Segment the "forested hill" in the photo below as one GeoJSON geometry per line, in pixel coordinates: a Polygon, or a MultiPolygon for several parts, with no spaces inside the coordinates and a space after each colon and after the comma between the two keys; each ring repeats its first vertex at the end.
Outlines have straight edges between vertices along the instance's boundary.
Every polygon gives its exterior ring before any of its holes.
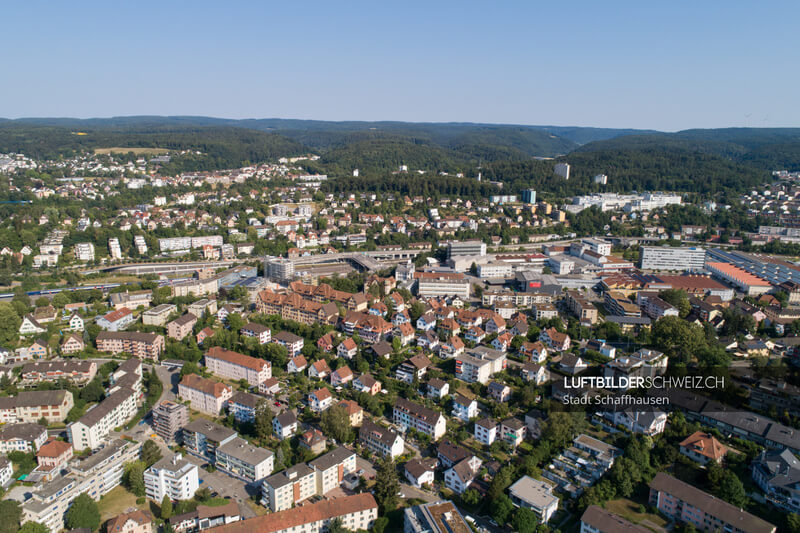
{"type": "Polygon", "coordinates": [[[770,178],[771,169],[800,170],[800,129],[752,129],[744,128],[697,130],[668,133],[638,130],[545,126],[496,125],[459,123],[345,122],[274,119],[237,120],[202,117],[174,117],[140,116],[99,119],[36,119],[0,120],[0,153],[14,151],[47,158],[98,148],[160,148],[203,152],[178,157],[161,171],[174,172],[228,168],[311,152],[321,155],[321,161],[308,165],[308,170],[349,177],[357,167],[366,179],[359,182],[360,186],[372,188],[379,179],[398,179],[393,173],[405,164],[410,172],[421,170],[427,173],[462,173],[469,180],[481,172],[486,179],[506,182],[505,190],[517,192],[525,186],[563,196],[594,191],[670,190],[714,194],[727,191],[734,193],[757,186],[770,178]],[[545,156],[572,164],[572,178],[567,182],[553,176],[553,161],[540,161],[545,156]],[[600,172],[609,176],[608,186],[594,185],[592,177],[600,172]]]}
{"type": "Polygon", "coordinates": [[[0,122],[0,152],[21,152],[36,158],[54,158],[96,148],[124,147],[129,148],[163,148],[169,150],[189,150],[201,153],[181,157],[179,162],[173,162],[168,170],[176,172],[234,168],[250,162],[259,162],[289,155],[297,155],[308,151],[302,144],[277,134],[241,128],[227,127],[157,125],[129,127],[120,126],[95,128],[87,124],[79,128],[63,126],[28,124],[17,121],[0,122]]]}
{"type": "Polygon", "coordinates": [[[710,154],[764,169],[800,169],[800,128],[725,128],[723,129],[698,129],[686,130],[674,133],[657,133],[626,135],[608,139],[594,141],[577,148],[576,152],[597,152],[641,150],[668,150],[677,152],[710,154]]]}

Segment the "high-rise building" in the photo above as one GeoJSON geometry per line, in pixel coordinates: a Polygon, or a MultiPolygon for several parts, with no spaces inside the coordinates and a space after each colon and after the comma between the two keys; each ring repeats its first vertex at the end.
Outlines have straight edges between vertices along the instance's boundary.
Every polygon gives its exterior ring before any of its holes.
{"type": "Polygon", "coordinates": [[[290,281],[294,276],[294,264],[290,259],[275,257],[268,257],[265,261],[264,267],[265,277],[273,281],[282,282],[290,281]]]}
{"type": "Polygon", "coordinates": [[[113,260],[117,260],[122,258],[122,254],[119,239],[115,237],[109,239],[108,243],[109,251],[110,258],[113,260]]]}
{"type": "Polygon", "coordinates": [[[569,180],[570,174],[570,165],[567,163],[557,163],[554,168],[554,173],[559,176],[563,177],[565,180],[569,180]]]}
{"type": "Polygon", "coordinates": [[[532,189],[527,189],[522,191],[521,198],[524,203],[535,204],[537,195],[536,190],[532,189]]]}
{"type": "Polygon", "coordinates": [[[152,414],[154,431],[166,442],[177,441],[183,426],[189,422],[189,411],[187,406],[172,401],[166,400],[159,404],[154,408],[152,414]]]}

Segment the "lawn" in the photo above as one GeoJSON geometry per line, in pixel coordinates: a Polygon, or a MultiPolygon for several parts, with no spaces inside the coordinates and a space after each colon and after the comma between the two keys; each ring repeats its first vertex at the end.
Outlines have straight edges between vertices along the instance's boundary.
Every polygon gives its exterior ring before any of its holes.
{"type": "Polygon", "coordinates": [[[136,496],[121,486],[117,486],[99,500],[98,505],[101,516],[101,521],[104,522],[116,516],[125,512],[130,508],[137,508],[136,500],[136,496]]]}
{"type": "Polygon", "coordinates": [[[661,528],[666,529],[669,522],[659,515],[648,513],[641,513],[639,510],[639,504],[629,499],[623,498],[609,501],[603,506],[608,510],[623,517],[631,522],[636,523],[657,531],[661,528]]]}

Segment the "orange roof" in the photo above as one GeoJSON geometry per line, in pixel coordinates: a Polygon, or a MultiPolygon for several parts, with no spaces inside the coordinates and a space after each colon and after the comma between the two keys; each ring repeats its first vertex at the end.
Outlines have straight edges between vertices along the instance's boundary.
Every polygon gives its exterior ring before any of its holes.
{"type": "Polygon", "coordinates": [[[272,533],[278,531],[290,530],[305,524],[324,521],[336,517],[373,509],[377,510],[377,503],[373,496],[367,492],[350,496],[328,500],[324,500],[314,504],[304,505],[246,520],[242,520],[210,529],[213,533],[272,533]]]}
{"type": "Polygon", "coordinates": [[[37,457],[42,457],[55,458],[59,457],[72,448],[72,447],[69,443],[54,439],[49,440],[43,445],[42,445],[37,453],[37,457]]]}
{"type": "Polygon", "coordinates": [[[221,397],[224,390],[232,391],[232,388],[222,383],[203,378],[196,374],[188,374],[181,380],[180,384],[189,388],[200,391],[205,394],[212,395],[217,398],[221,397]]]}
{"type": "Polygon", "coordinates": [[[691,450],[701,455],[717,461],[721,460],[728,452],[728,448],[711,435],[700,431],[697,431],[680,443],[680,446],[691,450]]]}
{"type": "Polygon", "coordinates": [[[259,372],[264,368],[270,365],[270,363],[261,359],[254,358],[240,353],[224,349],[218,346],[214,346],[206,353],[205,357],[208,358],[216,359],[240,366],[246,367],[259,372]]]}
{"type": "Polygon", "coordinates": [[[128,315],[132,314],[132,311],[126,307],[123,307],[117,310],[112,311],[102,317],[109,322],[115,322],[120,319],[128,315]]]}
{"type": "Polygon", "coordinates": [[[707,266],[745,285],[758,286],[770,286],[770,283],[765,280],[746,271],[732,264],[720,262],[713,262],[711,263],[707,263],[707,266]]]}

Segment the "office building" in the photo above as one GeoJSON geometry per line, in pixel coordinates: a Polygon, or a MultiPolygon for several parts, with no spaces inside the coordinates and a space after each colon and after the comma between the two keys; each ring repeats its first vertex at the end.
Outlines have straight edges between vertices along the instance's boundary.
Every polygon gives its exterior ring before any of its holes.
{"type": "Polygon", "coordinates": [[[478,240],[472,240],[470,241],[449,241],[446,243],[447,247],[447,258],[449,259],[455,256],[465,255],[470,256],[485,256],[487,252],[487,244],[478,240]]]}
{"type": "Polygon", "coordinates": [[[704,248],[694,247],[645,246],[640,249],[641,258],[640,267],[643,270],[666,271],[702,271],[705,265],[706,251],[704,248]]]}
{"type": "Polygon", "coordinates": [[[522,202],[529,204],[536,204],[537,191],[533,189],[522,190],[521,196],[522,202]]]}

